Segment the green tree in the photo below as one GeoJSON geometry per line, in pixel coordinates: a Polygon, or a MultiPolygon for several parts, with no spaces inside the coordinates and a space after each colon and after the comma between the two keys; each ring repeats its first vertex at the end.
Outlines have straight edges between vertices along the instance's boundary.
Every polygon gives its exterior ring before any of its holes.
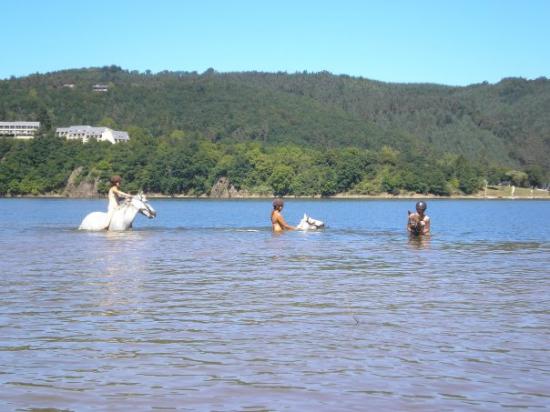
{"type": "Polygon", "coordinates": [[[517,186],[524,187],[528,185],[529,181],[527,173],[520,171],[516,170],[512,170],[508,172],[507,171],[506,176],[510,179],[511,183],[517,186]]]}
{"type": "Polygon", "coordinates": [[[533,165],[526,170],[528,176],[528,180],[529,186],[536,187],[541,187],[549,181],[544,171],[541,166],[537,165],[533,165]]]}
{"type": "Polygon", "coordinates": [[[277,196],[283,196],[289,194],[291,188],[292,180],[294,176],[294,172],[292,168],[288,166],[284,165],[276,165],[269,179],[268,183],[273,188],[273,193],[277,196]]]}

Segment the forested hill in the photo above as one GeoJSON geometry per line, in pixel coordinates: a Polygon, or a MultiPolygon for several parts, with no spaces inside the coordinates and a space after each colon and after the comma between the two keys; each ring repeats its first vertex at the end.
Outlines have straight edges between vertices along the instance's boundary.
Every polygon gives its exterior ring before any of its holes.
{"type": "Polygon", "coordinates": [[[532,80],[517,78],[504,79],[496,84],[478,84],[465,87],[452,87],[429,84],[392,84],[327,73],[220,73],[210,70],[200,74],[185,72],[142,73],[125,71],[116,66],[100,68],[71,70],[0,80],[0,120],[40,120],[47,128],[77,124],[106,125],[122,129],[137,126],[156,136],[167,136],[175,130],[199,133],[211,141],[233,142],[256,141],[269,145],[294,144],[316,148],[352,146],[376,150],[386,145],[402,152],[412,147],[429,150],[436,154],[451,153],[461,155],[472,161],[486,161],[508,167],[525,168],[537,165],[548,171],[550,164],[550,80],[543,78],[532,80]],[[110,90],[104,93],[91,91],[96,83],[107,84],[110,90]]]}

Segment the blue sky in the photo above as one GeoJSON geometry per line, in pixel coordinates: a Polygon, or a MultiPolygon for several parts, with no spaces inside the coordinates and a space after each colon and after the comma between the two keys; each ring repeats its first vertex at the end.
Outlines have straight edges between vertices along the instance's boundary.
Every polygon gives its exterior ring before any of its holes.
{"type": "Polygon", "coordinates": [[[328,71],[390,82],[427,82],[454,85],[463,85],[485,81],[493,83],[504,77],[518,76],[527,78],[550,77],[550,0],[472,0],[308,1],[269,1],[158,0],[154,1],[132,0],[88,0],[3,0],[0,4],[2,49],[0,61],[0,78],[66,69],[116,64],[126,69],[157,72],[162,70],[203,71],[210,67],[218,71],[328,71]]]}

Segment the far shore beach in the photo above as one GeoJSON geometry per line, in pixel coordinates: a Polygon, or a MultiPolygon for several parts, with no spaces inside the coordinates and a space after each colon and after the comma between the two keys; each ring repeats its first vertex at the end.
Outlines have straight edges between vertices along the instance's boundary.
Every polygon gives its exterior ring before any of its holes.
{"type": "MultiPolygon", "coordinates": [[[[323,199],[330,200],[334,199],[357,200],[393,200],[420,199],[465,200],[469,199],[476,200],[550,200],[550,190],[517,188],[513,196],[509,193],[503,193],[505,190],[493,190],[481,191],[475,194],[469,195],[458,194],[447,196],[439,196],[431,194],[405,193],[394,195],[387,193],[369,195],[363,194],[358,194],[342,193],[329,196],[322,196],[318,195],[314,196],[284,196],[285,199],[323,199]]],[[[222,200],[240,200],[263,199],[271,199],[276,196],[261,194],[236,194],[224,197],[216,197],[205,195],[196,196],[196,195],[179,194],[169,195],[158,193],[146,193],[147,197],[151,199],[199,199],[222,200]]],[[[50,194],[9,196],[0,197],[5,199],[16,198],[23,198],[27,199],[38,198],[83,199],[106,199],[106,195],[88,196],[66,196],[61,194],[49,193],[50,194]]]]}

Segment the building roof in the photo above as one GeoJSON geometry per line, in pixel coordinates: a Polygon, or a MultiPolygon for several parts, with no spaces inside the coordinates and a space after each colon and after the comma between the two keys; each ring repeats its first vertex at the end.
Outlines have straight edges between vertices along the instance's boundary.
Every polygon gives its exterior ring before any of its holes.
{"type": "Polygon", "coordinates": [[[109,128],[103,127],[93,127],[89,125],[75,125],[73,126],[58,128],[56,130],[57,132],[61,131],[65,131],[74,133],[78,132],[85,133],[102,133],[109,128]]]}
{"type": "Polygon", "coordinates": [[[31,126],[40,127],[40,122],[25,121],[5,122],[0,121],[0,126],[31,126]]]}
{"type": "Polygon", "coordinates": [[[116,140],[129,140],[129,136],[127,132],[123,131],[113,131],[113,136],[115,139],[116,140]]]}

